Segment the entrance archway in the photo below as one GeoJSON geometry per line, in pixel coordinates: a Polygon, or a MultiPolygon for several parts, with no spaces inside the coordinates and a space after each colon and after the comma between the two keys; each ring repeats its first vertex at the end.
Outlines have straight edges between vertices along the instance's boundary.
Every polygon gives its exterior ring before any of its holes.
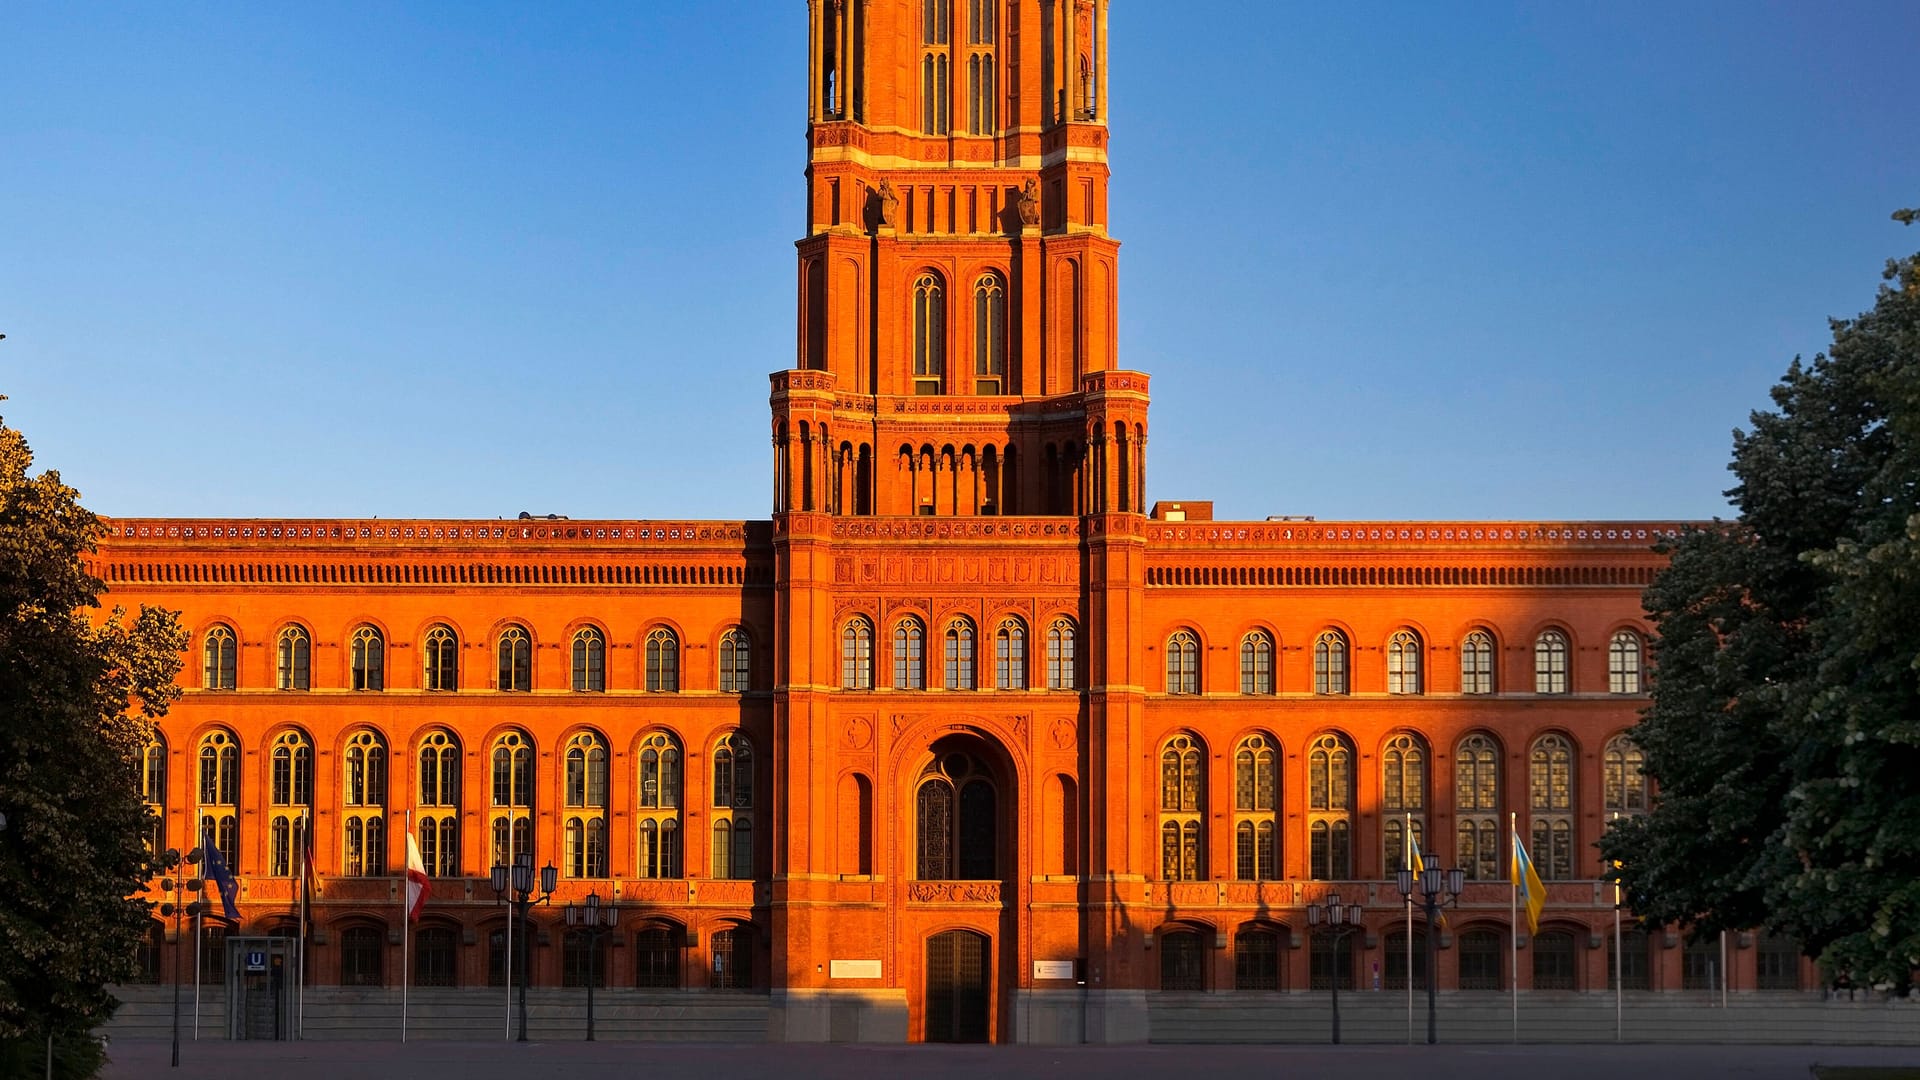
{"type": "Polygon", "coordinates": [[[989,1038],[991,969],[990,941],[985,935],[963,930],[950,930],[927,939],[925,1004],[925,1040],[929,1042],[986,1042],[989,1038]]]}

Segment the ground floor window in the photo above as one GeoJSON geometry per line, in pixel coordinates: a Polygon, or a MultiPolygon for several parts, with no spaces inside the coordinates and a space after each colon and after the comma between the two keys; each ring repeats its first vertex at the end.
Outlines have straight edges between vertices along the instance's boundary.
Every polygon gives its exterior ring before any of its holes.
{"type": "MultiPolygon", "coordinates": [[[[1385,936],[1384,969],[1384,987],[1390,990],[1405,990],[1408,986],[1408,934],[1402,930],[1385,936]]],[[[1412,967],[1413,989],[1425,990],[1427,986],[1427,968],[1426,939],[1424,931],[1415,931],[1412,937],[1412,967]]]]}
{"type": "Polygon", "coordinates": [[[680,986],[683,961],[684,937],[677,928],[655,927],[642,930],[635,936],[634,951],[636,986],[640,988],[676,988],[680,986]]]}
{"type": "Polygon", "coordinates": [[[606,944],[603,940],[596,945],[591,934],[576,931],[565,933],[563,939],[563,986],[577,988],[586,987],[590,976],[595,988],[605,988],[606,944]]]}
{"type": "Polygon", "coordinates": [[[1625,930],[1621,933],[1618,954],[1612,935],[1608,934],[1609,970],[1609,989],[1650,990],[1649,937],[1643,930],[1625,930]]]}
{"type": "Polygon", "coordinates": [[[1536,935],[1533,942],[1533,988],[1537,990],[1575,990],[1575,943],[1572,935],[1564,932],[1547,932],[1536,935]]]}
{"type": "Polygon", "coordinates": [[[1239,990],[1278,990],[1283,988],[1282,969],[1280,961],[1279,935],[1272,930],[1241,931],[1235,938],[1235,987],[1239,990]]]}
{"type": "Polygon", "coordinates": [[[1504,933],[1491,930],[1474,930],[1461,934],[1459,949],[1459,990],[1499,990],[1505,988],[1502,958],[1505,951],[1504,933]]]}
{"type": "Polygon", "coordinates": [[[508,985],[509,959],[507,944],[508,932],[504,926],[488,931],[488,986],[501,987],[508,985]]]}
{"type": "Polygon", "coordinates": [[[1701,941],[1689,943],[1686,947],[1683,959],[1682,990],[1716,990],[1721,985],[1720,938],[1716,935],[1701,941]]]}
{"type": "Polygon", "coordinates": [[[414,984],[425,987],[452,987],[457,985],[457,965],[456,930],[444,927],[434,927],[418,930],[414,942],[414,984]]]}
{"type": "Polygon", "coordinates": [[[226,965],[226,933],[223,927],[203,926],[201,933],[201,954],[200,981],[204,984],[219,985],[225,983],[226,965]]]}
{"type": "Polygon", "coordinates": [[[156,921],[149,923],[146,933],[137,948],[135,982],[152,984],[161,982],[160,960],[165,930],[163,924],[156,921]]]}
{"type": "Polygon", "coordinates": [[[1795,991],[1800,989],[1801,952],[1797,942],[1790,938],[1776,935],[1765,935],[1759,939],[1757,951],[1757,968],[1756,989],[1766,991],[1795,991]]]}
{"type": "Polygon", "coordinates": [[[747,927],[735,927],[715,932],[711,940],[711,960],[713,967],[712,988],[724,990],[747,990],[753,987],[753,931],[747,927]]]}
{"type": "Polygon", "coordinates": [[[385,934],[381,929],[365,926],[348,928],[340,935],[341,986],[378,987],[384,985],[384,966],[385,934]]]}
{"type": "Polygon", "coordinates": [[[1161,935],[1160,941],[1161,957],[1161,989],[1165,991],[1199,991],[1205,989],[1204,966],[1205,953],[1200,935],[1190,931],[1177,931],[1161,935]]]}
{"type": "Polygon", "coordinates": [[[1310,952],[1310,981],[1312,989],[1331,989],[1337,977],[1339,989],[1353,990],[1353,934],[1337,936],[1314,935],[1310,952]]]}

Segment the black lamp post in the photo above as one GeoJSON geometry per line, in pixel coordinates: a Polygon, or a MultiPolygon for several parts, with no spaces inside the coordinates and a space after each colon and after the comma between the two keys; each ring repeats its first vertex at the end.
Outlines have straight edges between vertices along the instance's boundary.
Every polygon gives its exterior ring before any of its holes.
{"type": "Polygon", "coordinates": [[[538,882],[542,895],[535,897],[533,855],[527,851],[515,854],[512,866],[497,864],[491,868],[491,885],[496,893],[515,907],[515,915],[522,924],[521,955],[518,1010],[519,1026],[517,1041],[527,1042],[527,936],[530,928],[529,911],[532,904],[549,902],[557,883],[557,869],[550,863],[540,869],[538,882]]]}
{"type": "Polygon", "coordinates": [[[1363,910],[1360,904],[1343,905],[1337,892],[1329,895],[1322,904],[1307,906],[1309,928],[1318,928],[1324,925],[1333,942],[1330,984],[1332,988],[1332,1043],[1337,1044],[1341,1042],[1340,1016],[1338,1002],[1338,984],[1340,980],[1339,948],[1342,940],[1363,928],[1361,924],[1363,910]]]}
{"type": "MultiPolygon", "coordinates": [[[[1464,871],[1459,868],[1444,870],[1437,867],[1425,867],[1417,877],[1411,868],[1398,870],[1397,883],[1404,899],[1410,902],[1416,899],[1416,887],[1424,910],[1426,930],[1426,972],[1428,1011],[1427,1044],[1436,1044],[1436,927],[1441,907],[1457,903],[1464,886],[1464,871]]],[[[1407,974],[1410,981],[1413,974],[1410,969],[1407,974]]]]}
{"type": "MultiPolygon", "coordinates": [[[[166,877],[160,883],[163,893],[172,892],[174,900],[160,904],[158,909],[163,918],[170,917],[174,919],[174,978],[171,1067],[179,1067],[180,1033],[181,957],[182,947],[180,922],[183,915],[189,915],[197,919],[206,913],[208,905],[203,895],[188,903],[181,903],[183,891],[198,894],[204,891],[204,880],[198,877],[186,878],[166,877]]],[[[197,867],[201,857],[200,849],[195,848],[183,855],[176,849],[168,849],[165,854],[166,863],[170,868],[183,864],[197,867]]]]}
{"type": "Polygon", "coordinates": [[[589,952],[587,976],[587,1022],[586,1041],[595,1041],[594,989],[601,973],[597,951],[600,937],[616,926],[618,921],[618,908],[614,905],[603,906],[596,892],[590,892],[583,907],[568,903],[564,910],[566,925],[570,928],[579,928],[587,935],[589,952]]]}

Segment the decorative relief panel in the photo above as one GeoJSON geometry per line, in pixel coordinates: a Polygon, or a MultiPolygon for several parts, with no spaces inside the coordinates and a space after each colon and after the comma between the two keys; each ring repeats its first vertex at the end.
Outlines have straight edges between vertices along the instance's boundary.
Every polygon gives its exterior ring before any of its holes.
{"type": "Polygon", "coordinates": [[[942,903],[997,904],[1001,902],[1001,884],[997,882],[970,882],[919,881],[908,884],[908,894],[911,901],[925,903],[942,903]]]}
{"type": "Polygon", "coordinates": [[[1067,554],[1021,555],[956,555],[949,552],[938,554],[843,555],[835,558],[834,575],[836,584],[874,586],[924,585],[974,586],[1063,585],[1077,584],[1079,564],[1077,556],[1067,554]]]}
{"type": "Polygon", "coordinates": [[[621,901],[632,903],[654,903],[672,905],[685,905],[688,901],[689,893],[688,882],[681,880],[635,880],[621,883],[621,901]]]}

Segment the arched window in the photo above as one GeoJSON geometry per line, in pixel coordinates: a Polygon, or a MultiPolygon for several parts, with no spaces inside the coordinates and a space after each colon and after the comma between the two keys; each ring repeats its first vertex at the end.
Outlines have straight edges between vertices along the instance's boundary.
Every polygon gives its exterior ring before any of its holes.
{"type": "MultiPolygon", "coordinates": [[[[996,273],[988,273],[977,280],[974,289],[974,339],[975,393],[982,395],[998,395],[1004,390],[1007,373],[1006,289],[1003,280],[996,273]]],[[[987,78],[991,79],[992,58],[986,57],[987,78]]]]}
{"type": "Polygon", "coordinates": [[[1569,644],[1566,635],[1559,630],[1549,629],[1539,634],[1535,644],[1535,654],[1536,694],[1564,694],[1569,692],[1568,669],[1569,644]]]}
{"type": "Polygon", "coordinates": [[[713,826],[712,875],[717,878],[751,879],[754,875],[754,765],[751,745],[744,735],[736,732],[723,737],[713,750],[713,826]]]}
{"type": "Polygon", "coordinates": [[[419,747],[418,836],[424,868],[430,876],[459,877],[459,820],[461,763],[459,743],[449,732],[440,730],[429,732],[423,737],[419,747]]]}
{"type": "Polygon", "coordinates": [[[937,754],[922,770],[916,793],[916,876],[923,880],[995,880],[1000,877],[998,849],[997,790],[991,773],[980,760],[964,752],[937,754]]]}
{"type": "Polygon", "coordinates": [[[342,814],[345,836],[343,871],[344,876],[378,876],[386,874],[388,868],[385,831],[387,792],[387,752],[385,743],[378,733],[363,729],[350,736],[346,744],[342,814]]]}
{"type": "Polygon", "coordinates": [[[1411,631],[1403,630],[1392,635],[1387,645],[1387,693],[1402,695],[1415,695],[1422,693],[1421,670],[1422,644],[1418,636],[1411,631]]]}
{"type": "Polygon", "coordinates": [[[1264,735],[1253,735],[1242,740],[1235,751],[1235,845],[1236,877],[1242,880],[1273,880],[1280,876],[1277,818],[1278,754],[1274,742],[1264,735]]]}
{"type": "Polygon", "coordinates": [[[735,627],[723,633],[720,642],[720,673],[719,683],[722,693],[747,693],[751,688],[751,648],[749,636],[743,628],[735,627]]]}
{"type": "Polygon", "coordinates": [[[1076,632],[1074,624],[1065,618],[1057,618],[1049,624],[1047,639],[1047,685],[1049,689],[1062,690],[1076,690],[1080,687],[1076,657],[1076,632]]]}
{"type": "Polygon", "coordinates": [[[458,685],[458,639],[452,630],[443,624],[431,627],[425,636],[423,651],[423,675],[424,689],[431,691],[455,691],[458,685]]]}
{"type": "Polygon", "coordinates": [[[1639,694],[1642,690],[1642,642],[1640,636],[1631,630],[1620,630],[1611,636],[1609,646],[1609,692],[1616,694],[1639,694]]]}
{"type": "Polygon", "coordinates": [[[384,640],[380,630],[372,626],[361,626],[354,631],[350,645],[351,688],[356,691],[380,691],[384,689],[384,640]]]}
{"type": "Polygon", "coordinates": [[[1203,830],[1205,810],[1204,793],[1204,748],[1195,737],[1183,734],[1171,738],[1162,748],[1160,815],[1162,859],[1162,877],[1166,880],[1202,880],[1205,876],[1203,830]]]}
{"type": "Polygon", "coordinates": [[[203,640],[204,673],[203,685],[206,690],[232,690],[236,688],[237,649],[234,633],[228,626],[216,625],[207,631],[203,640]]]}
{"type": "Polygon", "coordinates": [[[1533,990],[1572,990],[1577,989],[1575,975],[1575,943],[1573,935],[1564,931],[1543,930],[1532,940],[1533,968],[1533,990]]]}
{"type": "Polygon", "coordinates": [[[291,877],[305,850],[305,832],[313,801],[313,745],[303,732],[287,729],[274,739],[270,755],[270,876],[291,877]]]}
{"type": "Polygon", "coordinates": [[[497,645],[497,688],[506,692],[529,692],[531,688],[531,638],[524,628],[510,625],[501,631],[497,645]]]}
{"type": "Polygon", "coordinates": [[[904,618],[895,625],[893,636],[894,689],[924,689],[925,670],[923,650],[924,629],[916,618],[904,618]]]}
{"type": "Polygon", "coordinates": [[[1505,990],[1503,957],[1509,951],[1503,931],[1488,929],[1472,929],[1461,934],[1459,940],[1459,963],[1458,986],[1459,990],[1505,990]]]}
{"type": "Polygon", "coordinates": [[[1161,958],[1161,991],[1197,992],[1206,990],[1206,971],[1209,953],[1199,933],[1189,930],[1176,930],[1159,934],[1161,958]]]}
{"type": "Polygon", "coordinates": [[[943,650],[944,688],[951,690],[970,690],[975,688],[975,660],[974,631],[970,622],[963,619],[949,622],[944,633],[943,650]]]}
{"type": "Polygon", "coordinates": [[[682,969],[684,964],[685,934],[678,926],[657,925],[641,929],[634,937],[634,954],[636,988],[678,988],[682,982],[682,969]]]}
{"type": "Polygon", "coordinates": [[[1456,859],[1468,879],[1497,880],[1501,877],[1501,845],[1499,751],[1492,739],[1484,734],[1473,734],[1459,742],[1455,757],[1455,808],[1457,839],[1456,859]]]}
{"type": "Polygon", "coordinates": [[[415,986],[432,987],[453,987],[458,985],[458,931],[445,925],[420,928],[416,933],[413,948],[414,971],[413,978],[415,986]]]}
{"type": "Polygon", "coordinates": [[[1400,734],[1390,738],[1381,753],[1382,793],[1383,868],[1390,875],[1411,864],[1407,840],[1410,827],[1414,844],[1424,851],[1425,795],[1427,780],[1427,755],[1424,742],[1414,735],[1400,734]]]}
{"type": "Polygon", "coordinates": [[[1619,947],[1616,951],[1614,935],[1608,934],[1606,944],[1608,952],[1608,990],[1618,989],[1617,982],[1624,974],[1624,990],[1651,990],[1651,984],[1649,967],[1650,941],[1645,931],[1640,929],[1626,929],[1620,936],[1619,947]]]}
{"type": "Polygon", "coordinates": [[[750,990],[753,986],[754,933],[751,925],[736,925],[714,932],[710,941],[713,970],[710,986],[716,990],[750,990]]]}
{"type": "Polygon", "coordinates": [[[1424,930],[1414,930],[1410,951],[1406,929],[1401,929],[1385,935],[1384,960],[1385,988],[1389,990],[1404,990],[1408,988],[1408,955],[1411,950],[1413,989],[1424,991],[1427,987],[1426,942],[1424,930]]]}
{"type": "Polygon", "coordinates": [[[1331,630],[1322,633],[1316,640],[1314,648],[1314,665],[1315,693],[1323,695],[1342,695],[1348,693],[1347,658],[1348,652],[1346,639],[1340,632],[1331,630]]]}
{"type": "Polygon", "coordinates": [[[595,627],[586,627],[576,631],[572,639],[572,688],[575,692],[598,693],[605,691],[606,645],[604,635],[595,627]]]}
{"type": "Polygon", "coordinates": [[[993,47],[996,43],[995,0],[970,0],[968,29],[969,131],[976,135],[991,135],[997,129],[997,88],[993,47]]]}
{"type": "Polygon", "coordinates": [[[682,755],[679,743],[671,733],[655,732],[642,740],[638,758],[639,771],[637,820],[638,840],[636,876],[644,878],[677,878],[681,876],[681,855],[682,755]]]}
{"type": "Polygon", "coordinates": [[[1464,637],[1461,648],[1461,676],[1462,694],[1491,694],[1494,689],[1494,647],[1491,635],[1482,630],[1475,630],[1464,637]]]}
{"type": "Polygon", "coordinates": [[[1257,990],[1279,990],[1284,988],[1284,966],[1280,961],[1280,935],[1274,931],[1262,929],[1245,929],[1236,933],[1234,939],[1235,989],[1240,991],[1257,990]]]}
{"type": "Polygon", "coordinates": [[[922,133],[930,135],[947,135],[950,130],[950,99],[949,80],[951,27],[950,8],[951,0],[923,0],[921,73],[922,133]]]}
{"type": "Polygon", "coordinates": [[[678,641],[673,631],[664,627],[658,627],[648,633],[645,646],[645,660],[646,666],[645,689],[655,692],[677,692],[680,688],[678,654],[678,641]]]}
{"type": "Polygon", "coordinates": [[[1025,643],[1026,626],[1019,619],[1007,618],[1000,622],[995,632],[995,686],[1003,690],[1026,690],[1028,685],[1027,659],[1025,643]]]}
{"type": "Polygon", "coordinates": [[[343,930],[340,935],[341,985],[352,987],[379,987],[384,985],[385,933],[376,927],[355,926],[343,930]]]}
{"type": "Polygon", "coordinates": [[[301,691],[310,690],[311,639],[306,630],[299,626],[289,626],[280,631],[277,641],[277,688],[281,690],[301,691]]]}
{"type": "Polygon", "coordinates": [[[871,689],[873,668],[872,647],[873,630],[871,624],[863,618],[853,618],[842,627],[841,662],[842,670],[841,685],[843,689],[864,690],[871,689]]]}
{"type": "Polygon", "coordinates": [[[946,347],[946,314],[943,285],[938,277],[930,273],[919,276],[914,285],[914,332],[913,353],[915,394],[936,395],[943,392],[944,363],[946,347]]]}
{"type": "Polygon", "coordinates": [[[198,752],[199,835],[194,843],[218,847],[233,873],[242,873],[238,860],[239,745],[227,731],[213,731],[202,737],[198,752]]]}
{"type": "Polygon", "coordinates": [[[566,846],[564,864],[567,876],[573,878],[604,878],[610,876],[607,845],[607,828],[609,757],[605,740],[595,732],[581,731],[568,740],[564,756],[563,804],[567,812],[565,827],[566,846]]]}
{"type": "Polygon", "coordinates": [[[1240,644],[1240,693],[1248,695],[1269,695],[1275,692],[1273,667],[1274,647],[1272,636],[1263,630],[1256,630],[1246,635],[1240,644]]]}
{"type": "Polygon", "coordinates": [[[1549,734],[1535,741],[1529,760],[1529,802],[1532,842],[1530,854],[1543,880],[1566,880],[1574,877],[1573,834],[1573,769],[1574,755],[1570,742],[1560,734],[1549,734]]]}
{"type": "Polygon", "coordinates": [[[1344,740],[1335,734],[1321,735],[1312,742],[1308,755],[1310,876],[1318,880],[1346,880],[1352,878],[1352,752],[1344,740]]]}
{"type": "Polygon", "coordinates": [[[141,756],[141,782],[143,799],[153,817],[149,825],[148,848],[151,853],[165,850],[167,768],[167,750],[163,739],[156,730],[143,748],[141,756]]]}
{"type": "Polygon", "coordinates": [[[512,730],[496,738],[490,753],[492,782],[490,823],[492,846],[492,865],[511,865],[516,853],[532,851],[531,815],[535,775],[535,757],[533,744],[524,734],[512,730]]]}
{"type": "Polygon", "coordinates": [[[1166,641],[1166,693],[1171,694],[1197,694],[1199,690],[1199,648],[1195,634],[1185,629],[1174,633],[1166,641]]]}
{"type": "Polygon", "coordinates": [[[1603,809],[1610,814],[1630,815],[1644,813],[1648,809],[1647,784],[1644,768],[1644,754],[1629,736],[1622,734],[1608,740],[1603,755],[1603,809]]]}

